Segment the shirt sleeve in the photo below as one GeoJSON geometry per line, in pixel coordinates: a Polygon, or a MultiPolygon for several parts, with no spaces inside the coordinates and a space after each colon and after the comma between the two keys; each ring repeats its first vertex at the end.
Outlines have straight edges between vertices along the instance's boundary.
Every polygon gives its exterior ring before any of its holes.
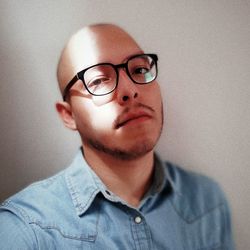
{"type": "Polygon", "coordinates": [[[224,248],[230,250],[235,250],[235,244],[234,240],[232,227],[231,216],[230,208],[227,201],[225,197],[223,209],[224,209],[224,219],[223,238],[224,248]]]}
{"type": "Polygon", "coordinates": [[[7,205],[4,205],[0,206],[0,249],[3,250],[25,249],[29,250],[33,249],[37,249],[36,244],[36,238],[34,233],[31,227],[27,221],[18,214],[18,211],[14,211],[16,210],[12,208],[7,205]]]}

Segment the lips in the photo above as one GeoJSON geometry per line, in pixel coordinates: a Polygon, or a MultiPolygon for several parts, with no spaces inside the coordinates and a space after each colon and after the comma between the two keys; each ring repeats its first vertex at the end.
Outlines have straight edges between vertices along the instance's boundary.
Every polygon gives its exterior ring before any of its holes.
{"type": "Polygon", "coordinates": [[[126,113],[120,117],[119,118],[116,124],[115,128],[118,129],[121,127],[122,127],[129,123],[134,121],[143,122],[145,120],[152,118],[152,115],[148,112],[144,110],[137,110],[139,111],[135,111],[126,113]]]}

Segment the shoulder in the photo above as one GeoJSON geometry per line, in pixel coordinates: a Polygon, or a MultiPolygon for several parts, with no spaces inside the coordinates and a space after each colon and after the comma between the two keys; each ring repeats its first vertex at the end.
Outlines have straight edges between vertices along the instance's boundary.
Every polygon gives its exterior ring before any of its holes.
{"type": "Polygon", "coordinates": [[[58,210],[60,206],[65,205],[61,203],[68,198],[68,194],[64,178],[64,170],[56,175],[41,181],[36,182],[30,185],[21,191],[12,196],[5,201],[0,207],[0,216],[3,211],[8,212],[10,217],[17,216],[29,224],[35,222],[39,221],[43,219],[45,215],[53,218],[58,210]],[[49,212],[47,208],[52,208],[49,212]]]}
{"type": "Polygon", "coordinates": [[[170,179],[178,192],[181,193],[188,195],[193,195],[197,196],[201,195],[205,195],[215,199],[217,200],[214,202],[220,202],[223,198],[221,189],[219,185],[216,181],[209,177],[192,171],[186,170],[176,165],[169,162],[166,162],[166,164],[168,171],[170,179]]]}
{"type": "Polygon", "coordinates": [[[228,207],[226,199],[224,193],[218,183],[212,179],[204,175],[199,174],[194,172],[185,170],[178,166],[168,162],[166,162],[166,166],[168,171],[170,181],[172,185],[175,194],[171,197],[172,203],[176,210],[186,221],[190,222],[202,217],[203,216],[217,210],[222,212],[223,211],[228,213],[228,207]]]}
{"type": "Polygon", "coordinates": [[[0,249],[14,249],[18,246],[23,249],[35,249],[37,245],[37,236],[33,226],[31,225],[38,225],[49,217],[54,217],[57,210],[59,198],[61,195],[65,195],[61,183],[63,182],[62,173],[42,181],[37,182],[27,187],[23,190],[9,198],[0,205],[0,249]],[[53,206],[50,212],[48,210],[47,205],[49,204],[53,206]]]}

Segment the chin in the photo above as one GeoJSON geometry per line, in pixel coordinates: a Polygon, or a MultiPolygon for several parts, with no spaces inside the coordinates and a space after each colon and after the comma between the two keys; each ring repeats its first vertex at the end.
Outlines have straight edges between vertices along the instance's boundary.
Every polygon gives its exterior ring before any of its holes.
{"type": "Polygon", "coordinates": [[[95,140],[88,138],[88,140],[85,140],[85,144],[86,144],[93,149],[98,152],[101,152],[111,156],[114,158],[121,160],[134,160],[139,158],[145,155],[154,149],[154,147],[156,144],[157,140],[148,139],[140,140],[135,140],[131,143],[125,143],[123,144],[119,143],[118,145],[113,145],[107,144],[102,141],[98,140],[95,140]]]}
{"type": "Polygon", "coordinates": [[[157,142],[157,140],[147,139],[148,140],[135,141],[132,143],[134,144],[128,147],[123,151],[127,151],[128,153],[129,154],[134,155],[135,158],[138,157],[144,156],[145,155],[154,149],[155,146],[157,142]]]}

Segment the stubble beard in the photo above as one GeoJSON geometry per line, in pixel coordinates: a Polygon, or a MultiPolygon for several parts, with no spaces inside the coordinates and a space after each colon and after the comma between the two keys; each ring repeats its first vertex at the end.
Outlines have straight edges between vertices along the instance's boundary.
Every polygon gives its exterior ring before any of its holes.
{"type": "Polygon", "coordinates": [[[98,139],[90,138],[90,137],[86,135],[82,135],[82,139],[85,144],[95,150],[99,152],[101,152],[120,160],[132,160],[137,159],[145,155],[149,152],[153,150],[155,146],[158,141],[162,131],[164,120],[163,107],[163,103],[161,106],[161,122],[157,137],[153,140],[145,140],[144,142],[134,146],[128,150],[119,148],[120,147],[113,147],[106,145],[99,140],[98,139]]]}

